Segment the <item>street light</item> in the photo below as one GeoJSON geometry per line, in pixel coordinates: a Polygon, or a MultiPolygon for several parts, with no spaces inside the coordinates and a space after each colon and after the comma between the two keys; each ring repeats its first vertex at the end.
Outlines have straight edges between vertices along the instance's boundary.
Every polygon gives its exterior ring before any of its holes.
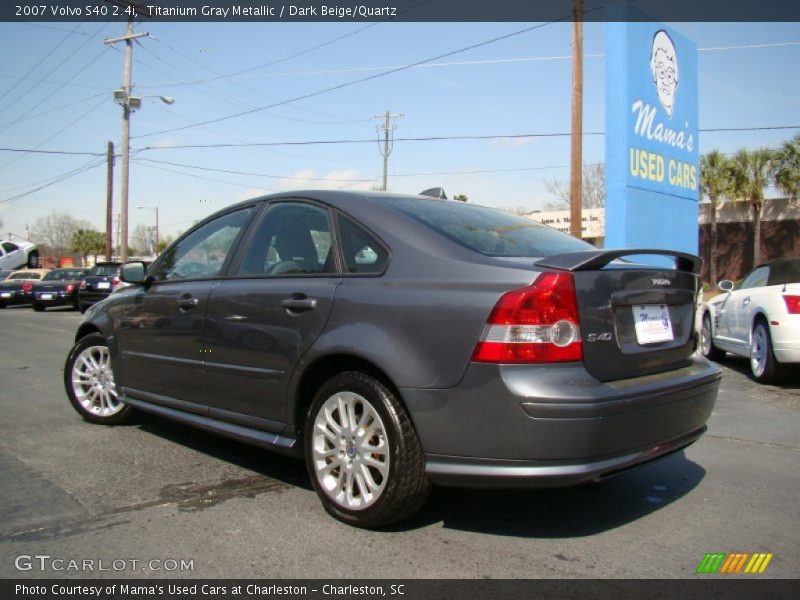
{"type": "Polygon", "coordinates": [[[158,246],[159,240],[159,207],[149,207],[140,205],[136,208],[140,210],[143,209],[150,210],[155,212],[155,243],[153,249],[153,254],[156,255],[156,246],[158,246]]]}

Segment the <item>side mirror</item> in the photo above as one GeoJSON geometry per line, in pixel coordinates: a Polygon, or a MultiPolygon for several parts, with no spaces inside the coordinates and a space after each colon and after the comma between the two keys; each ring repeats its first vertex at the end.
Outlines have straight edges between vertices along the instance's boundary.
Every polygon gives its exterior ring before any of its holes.
{"type": "Polygon", "coordinates": [[[734,288],[734,284],[732,281],[728,280],[721,280],[717,285],[718,288],[723,291],[728,292],[732,291],[734,288]]]}
{"type": "Polygon", "coordinates": [[[147,283],[146,272],[146,266],[144,262],[129,262],[122,265],[120,275],[120,280],[126,283],[136,285],[143,285],[147,283]]]}

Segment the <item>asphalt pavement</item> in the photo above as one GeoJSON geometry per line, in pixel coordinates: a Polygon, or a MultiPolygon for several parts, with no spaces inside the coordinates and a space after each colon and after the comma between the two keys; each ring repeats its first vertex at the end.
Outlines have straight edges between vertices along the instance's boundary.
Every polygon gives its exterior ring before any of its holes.
{"type": "Polygon", "coordinates": [[[761,386],[746,377],[746,361],[729,357],[721,366],[725,377],[707,435],[687,450],[591,486],[557,490],[479,491],[436,488],[420,514],[385,531],[362,531],[339,523],[324,513],[301,462],[150,416],[128,426],[106,427],[84,423],[68,403],[62,386],[63,364],[82,315],[65,308],[36,313],[25,307],[0,310],[0,578],[88,577],[431,578],[691,578],[707,552],[769,552],[775,556],[761,577],[799,577],[800,565],[800,372],[784,386],[761,386]]]}

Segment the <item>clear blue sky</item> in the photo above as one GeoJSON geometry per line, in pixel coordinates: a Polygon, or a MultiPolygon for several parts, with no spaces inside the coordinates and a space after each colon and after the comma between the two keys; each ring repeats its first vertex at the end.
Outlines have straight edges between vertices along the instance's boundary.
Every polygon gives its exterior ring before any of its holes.
{"type": "MultiPolygon", "coordinates": [[[[138,223],[153,224],[153,213],[136,209],[136,205],[159,206],[162,234],[185,230],[193,221],[234,202],[273,190],[346,186],[367,189],[378,182],[382,165],[377,143],[256,148],[179,149],[177,145],[377,138],[375,116],[389,110],[406,115],[396,121],[396,137],[511,134],[570,131],[571,24],[554,24],[434,62],[432,66],[410,69],[281,107],[201,127],[148,136],[143,135],[245,111],[379,73],[379,67],[395,67],[423,60],[531,26],[523,23],[425,24],[402,23],[360,24],[198,24],[154,23],[136,25],[155,36],[134,47],[134,94],[175,97],[172,107],[148,97],[132,120],[132,147],[157,146],[162,149],[137,152],[131,168],[131,230],[138,223]],[[349,33],[354,33],[325,47],[264,68],[202,84],[196,82],[257,67],[349,33]],[[143,159],[243,172],[279,175],[275,178],[221,173],[148,162],[143,159]]],[[[119,147],[121,111],[110,95],[122,82],[123,52],[103,45],[102,38],[123,34],[123,23],[2,24],[0,31],[0,147],[102,153],[110,139],[119,147]]],[[[759,46],[699,52],[700,128],[800,125],[800,23],[690,23],[673,25],[702,49],[759,46]]],[[[428,187],[443,186],[450,196],[462,193],[478,204],[537,209],[550,200],[542,180],[568,178],[569,137],[542,139],[414,142],[397,142],[390,158],[389,191],[416,193],[428,187]],[[430,173],[553,167],[549,169],[507,172],[423,175],[430,173]]],[[[24,234],[25,227],[50,212],[69,212],[103,229],[105,204],[105,168],[104,164],[8,203],[2,201],[44,185],[53,178],[101,159],[81,156],[0,152],[0,233],[24,234]]],[[[585,24],[585,132],[604,130],[604,24],[585,24]]],[[[700,151],[777,146],[800,130],[701,134],[700,151]]],[[[584,138],[584,163],[603,161],[603,136],[584,138]]],[[[119,172],[116,168],[115,202],[119,202],[119,172]]]]}

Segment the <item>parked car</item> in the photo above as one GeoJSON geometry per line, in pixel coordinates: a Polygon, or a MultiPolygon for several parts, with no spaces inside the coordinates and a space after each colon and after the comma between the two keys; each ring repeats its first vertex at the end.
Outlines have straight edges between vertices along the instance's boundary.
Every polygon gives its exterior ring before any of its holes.
{"type": "Polygon", "coordinates": [[[61,268],[48,272],[41,280],[33,285],[30,301],[34,311],[44,311],[47,307],[69,305],[78,308],[78,291],[81,279],[88,273],[90,269],[78,268],[61,268]]]}
{"type": "Polygon", "coordinates": [[[65,364],[64,381],[69,400],[80,415],[92,423],[121,424],[142,410],[305,459],[312,482],[327,511],[342,521],[364,527],[378,527],[410,515],[422,505],[432,483],[462,486],[555,486],[594,481],[687,447],[702,435],[716,398],[721,372],[696,352],[695,304],[698,299],[700,258],[659,250],[600,250],[537,222],[502,211],[459,202],[388,194],[315,191],[279,194],[241,203],[212,215],[181,236],[146,270],[141,263],[126,263],[120,278],[133,285],[88,310],[65,364]],[[676,268],[654,267],[617,260],[634,253],[672,256],[676,268]]]}
{"type": "Polygon", "coordinates": [[[11,270],[0,270],[0,281],[4,281],[13,271],[11,270]]]}
{"type": "Polygon", "coordinates": [[[120,284],[119,274],[122,262],[97,262],[80,282],[78,297],[78,307],[81,313],[85,312],[88,307],[108,297],[120,284]]]}
{"type": "Polygon", "coordinates": [[[39,267],[39,252],[36,244],[25,241],[16,240],[0,242],[0,269],[9,269],[14,270],[27,268],[31,269],[39,267]]]}
{"type": "Polygon", "coordinates": [[[12,305],[27,304],[32,296],[32,291],[34,282],[38,281],[48,273],[49,269],[27,269],[29,270],[13,271],[4,281],[0,281],[0,310],[12,305]]]}
{"type": "Polygon", "coordinates": [[[745,277],[737,290],[731,280],[720,281],[718,287],[723,292],[706,303],[703,312],[701,349],[704,355],[713,360],[721,360],[727,352],[750,358],[750,368],[753,378],[760,382],[769,383],[780,381],[793,365],[800,362],[800,256],[775,259],[758,266],[745,277]]]}

